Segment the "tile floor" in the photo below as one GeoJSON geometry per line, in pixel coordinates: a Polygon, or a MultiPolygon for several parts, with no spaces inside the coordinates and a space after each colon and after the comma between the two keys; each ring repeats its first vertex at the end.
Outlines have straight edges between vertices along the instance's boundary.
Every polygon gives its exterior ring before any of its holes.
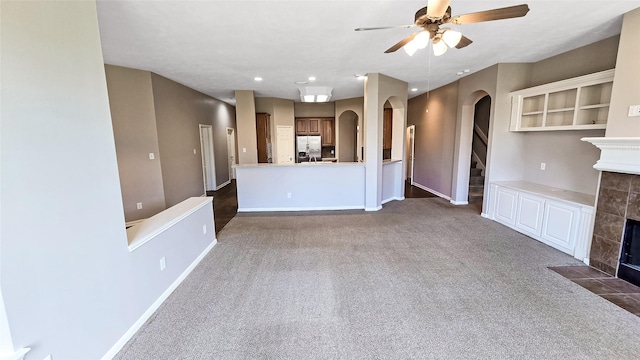
{"type": "Polygon", "coordinates": [[[588,290],[602,297],[636,315],[640,317],[640,287],[636,286],[621,279],[610,276],[610,275],[588,266],[561,266],[557,267],[549,267],[549,269],[561,275],[588,290]]]}

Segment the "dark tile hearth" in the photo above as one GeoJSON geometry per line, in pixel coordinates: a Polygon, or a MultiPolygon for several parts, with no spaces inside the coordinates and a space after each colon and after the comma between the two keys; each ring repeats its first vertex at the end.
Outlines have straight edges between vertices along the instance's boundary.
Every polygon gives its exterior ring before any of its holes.
{"type": "Polygon", "coordinates": [[[634,285],[623,280],[612,276],[589,266],[558,266],[548,268],[599,296],[640,317],[640,287],[634,285]]]}
{"type": "Polygon", "coordinates": [[[238,206],[237,201],[236,183],[233,179],[231,183],[216,191],[208,191],[206,196],[213,196],[214,215],[215,229],[217,235],[224,227],[237,213],[238,206]]]}

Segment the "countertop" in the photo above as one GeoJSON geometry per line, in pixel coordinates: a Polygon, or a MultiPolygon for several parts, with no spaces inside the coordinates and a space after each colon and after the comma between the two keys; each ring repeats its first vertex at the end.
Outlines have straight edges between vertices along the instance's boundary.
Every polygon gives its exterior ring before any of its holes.
{"type": "Polygon", "coordinates": [[[592,207],[595,205],[595,195],[586,194],[572,191],[524,181],[501,181],[497,182],[493,182],[493,184],[510,188],[531,193],[545,196],[561,200],[575,203],[592,207]]]}

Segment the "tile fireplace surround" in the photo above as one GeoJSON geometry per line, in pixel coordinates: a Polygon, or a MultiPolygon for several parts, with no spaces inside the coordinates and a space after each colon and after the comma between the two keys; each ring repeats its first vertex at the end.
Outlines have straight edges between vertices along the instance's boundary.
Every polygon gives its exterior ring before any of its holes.
{"type": "Polygon", "coordinates": [[[603,172],[601,180],[592,242],[590,256],[590,265],[611,275],[615,276],[620,256],[621,241],[624,230],[626,219],[640,220],[640,175],[603,172]]]}
{"type": "Polygon", "coordinates": [[[581,140],[590,142],[601,149],[600,160],[594,165],[595,169],[602,171],[596,211],[592,242],[588,264],[616,277],[626,219],[640,220],[640,138],[605,138],[585,138],[581,140]]]}

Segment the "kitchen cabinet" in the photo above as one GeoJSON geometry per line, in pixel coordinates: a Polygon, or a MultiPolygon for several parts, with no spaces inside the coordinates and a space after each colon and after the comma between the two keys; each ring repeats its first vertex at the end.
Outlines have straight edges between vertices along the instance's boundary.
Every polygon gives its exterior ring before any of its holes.
{"type": "Polygon", "coordinates": [[[488,217],[550,246],[573,256],[584,262],[588,255],[593,228],[595,196],[570,191],[522,181],[496,182],[491,183],[488,217]]]}
{"type": "Polygon", "coordinates": [[[257,143],[258,163],[266,163],[270,162],[271,155],[269,149],[271,142],[271,127],[270,114],[266,113],[256,113],[256,135],[257,143]]]}
{"type": "Polygon", "coordinates": [[[383,150],[390,150],[392,147],[392,131],[393,109],[385,108],[383,114],[383,150]]]}
{"type": "Polygon", "coordinates": [[[321,135],[321,118],[295,118],[296,128],[296,135],[321,135]]]}
{"type": "Polygon", "coordinates": [[[334,118],[323,118],[321,123],[322,129],[321,133],[322,139],[322,146],[335,146],[335,129],[334,118]]]}
{"type": "Polygon", "coordinates": [[[605,129],[607,121],[613,81],[614,69],[520,90],[510,93],[512,102],[511,131],[537,131],[570,130],[605,129]]]}

